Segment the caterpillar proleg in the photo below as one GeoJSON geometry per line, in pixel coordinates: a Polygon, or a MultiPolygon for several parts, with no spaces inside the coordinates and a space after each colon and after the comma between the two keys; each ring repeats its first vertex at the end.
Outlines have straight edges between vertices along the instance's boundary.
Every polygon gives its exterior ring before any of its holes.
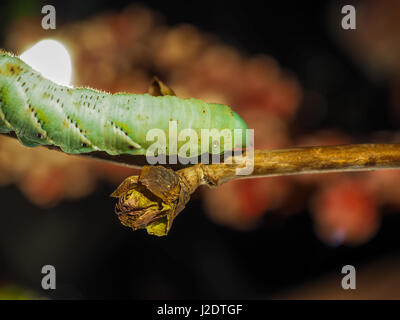
{"type": "MultiPolygon", "coordinates": [[[[169,121],[176,120],[178,133],[187,128],[194,129],[201,138],[200,129],[230,130],[241,129],[244,133],[248,126],[238,115],[227,106],[213,103],[206,103],[198,99],[182,99],[171,95],[155,96],[147,94],[135,94],[121,93],[111,94],[88,88],[71,88],[55,84],[30,67],[16,56],[0,51],[0,133],[14,132],[24,146],[54,145],[67,153],[76,154],[97,151],[104,151],[111,155],[127,154],[138,155],[145,155],[148,148],[154,141],[147,141],[146,136],[148,131],[155,128],[164,130],[168,140],[169,121]]],[[[167,146],[166,155],[171,154],[167,146]]],[[[178,142],[178,146],[186,142],[178,142]]]]}

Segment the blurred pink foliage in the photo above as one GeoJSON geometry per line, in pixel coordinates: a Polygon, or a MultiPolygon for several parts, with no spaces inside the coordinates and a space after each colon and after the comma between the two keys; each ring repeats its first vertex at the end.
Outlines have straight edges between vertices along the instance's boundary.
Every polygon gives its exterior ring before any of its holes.
{"type": "Polygon", "coordinates": [[[316,230],[320,237],[329,243],[342,243],[344,239],[354,244],[362,243],[370,237],[370,235],[376,231],[379,224],[376,196],[372,191],[367,188],[363,181],[364,176],[352,177],[350,174],[321,187],[316,195],[316,199],[313,208],[316,230]]]}
{"type": "MultiPolygon", "coordinates": [[[[7,49],[19,53],[40,39],[50,37],[59,39],[72,51],[74,67],[74,85],[89,86],[113,92],[123,91],[141,93],[146,91],[153,75],[157,75],[170,86],[181,97],[197,97],[209,102],[224,103],[233,107],[255,131],[255,147],[261,149],[270,149],[290,147],[296,145],[321,145],[351,143],[352,139],[339,132],[329,131],[317,132],[312,136],[291,136],[289,128],[302,98],[302,90],[293,75],[283,70],[273,58],[267,55],[247,56],[210,35],[201,32],[191,25],[166,26],[157,14],[145,8],[135,6],[118,13],[106,13],[81,22],[76,22],[60,27],[55,31],[45,31],[40,28],[39,17],[24,18],[11,25],[7,40],[7,49]]],[[[312,210],[317,234],[325,241],[332,244],[342,243],[359,244],[371,237],[377,230],[379,223],[379,207],[385,205],[400,208],[398,171],[382,171],[368,173],[311,175],[288,177],[280,177],[230,182],[216,189],[201,189],[206,210],[212,219],[219,223],[242,230],[256,227],[263,215],[273,210],[285,214],[296,213],[308,205],[312,210]]],[[[16,183],[27,197],[37,204],[43,206],[53,205],[65,198],[79,198],[91,193],[99,180],[106,180],[117,185],[127,176],[134,174],[134,170],[109,164],[67,155],[39,148],[30,150],[7,138],[0,138],[0,184],[16,183]]]]}

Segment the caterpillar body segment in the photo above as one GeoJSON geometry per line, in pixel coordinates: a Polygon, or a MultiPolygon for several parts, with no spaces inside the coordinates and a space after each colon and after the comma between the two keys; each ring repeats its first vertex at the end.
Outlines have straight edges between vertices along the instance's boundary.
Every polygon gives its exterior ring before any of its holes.
{"type": "MultiPolygon", "coordinates": [[[[131,94],[123,93],[111,94],[88,88],[74,88],[58,85],[47,79],[18,58],[0,50],[0,133],[4,133],[14,131],[19,140],[26,146],[51,145],[57,146],[67,153],[77,154],[98,151],[104,151],[111,155],[126,154],[145,155],[148,148],[154,141],[147,141],[147,133],[152,129],[159,129],[165,132],[167,141],[166,154],[170,155],[175,152],[168,149],[170,121],[175,120],[177,125],[177,134],[188,128],[194,129],[201,140],[201,129],[213,129],[222,130],[247,129],[245,122],[227,106],[218,104],[206,103],[198,99],[181,99],[175,96],[154,96],[147,94],[131,94]]],[[[188,141],[178,141],[178,148],[188,141]]],[[[197,141],[199,155],[201,141],[197,141]]],[[[222,144],[220,152],[224,151],[222,144]]]]}

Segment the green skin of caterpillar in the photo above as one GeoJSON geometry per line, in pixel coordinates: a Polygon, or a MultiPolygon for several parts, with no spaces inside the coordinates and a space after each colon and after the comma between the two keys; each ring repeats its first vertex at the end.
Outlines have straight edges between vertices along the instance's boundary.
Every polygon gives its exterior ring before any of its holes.
{"type": "MultiPolygon", "coordinates": [[[[75,154],[96,151],[104,151],[112,155],[124,154],[145,155],[147,148],[157,140],[146,141],[146,135],[149,130],[156,128],[163,130],[167,138],[166,154],[171,155],[168,145],[170,120],[176,120],[178,136],[182,129],[190,128],[195,129],[199,138],[197,155],[201,153],[200,145],[201,129],[231,130],[232,134],[234,129],[242,129],[242,140],[240,146],[232,145],[232,148],[245,146],[245,140],[247,125],[240,117],[227,106],[219,104],[207,103],[197,99],[181,99],[174,96],[163,96],[155,97],[148,94],[129,94],[123,93],[111,94],[87,88],[70,88],[58,85],[43,77],[36,71],[15,56],[0,51],[0,132],[4,133],[13,131],[25,146],[52,145],[60,147],[64,152],[75,154]]],[[[177,150],[188,141],[178,141],[177,150]]],[[[224,147],[221,143],[218,153],[224,152],[224,147]]],[[[210,152],[215,151],[210,143],[210,152]]]]}

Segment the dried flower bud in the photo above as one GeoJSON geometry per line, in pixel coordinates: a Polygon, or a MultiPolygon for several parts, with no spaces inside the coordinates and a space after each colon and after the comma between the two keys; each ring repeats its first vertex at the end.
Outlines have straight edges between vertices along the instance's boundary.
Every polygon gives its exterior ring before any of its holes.
{"type": "Polygon", "coordinates": [[[134,230],[145,228],[149,234],[160,236],[166,235],[170,230],[173,220],[184,207],[190,197],[190,195],[180,177],[177,173],[170,169],[160,166],[144,166],[140,175],[128,177],[123,182],[111,196],[119,199],[116,205],[115,210],[122,224],[130,227],[134,230]]]}

